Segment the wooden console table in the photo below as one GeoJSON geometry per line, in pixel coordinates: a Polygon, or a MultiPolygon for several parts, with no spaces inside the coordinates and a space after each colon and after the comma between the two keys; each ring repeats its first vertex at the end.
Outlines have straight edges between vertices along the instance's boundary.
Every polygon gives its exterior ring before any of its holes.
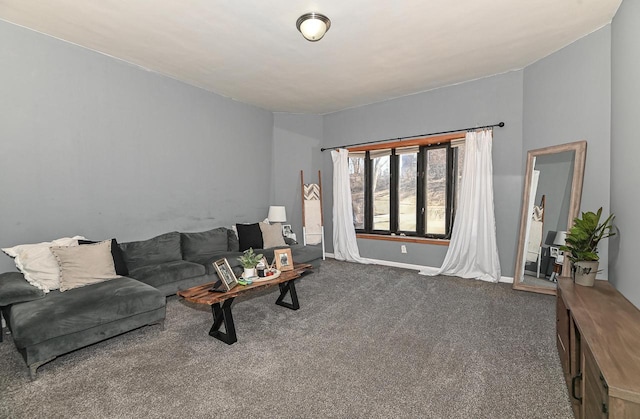
{"type": "Polygon", "coordinates": [[[575,416],[579,419],[606,418],[615,419],[626,418],[640,419],[640,311],[627,300],[607,281],[597,280],[594,287],[576,286],[570,278],[560,278],[558,282],[557,297],[557,345],[575,416]]]}
{"type": "Polygon", "coordinates": [[[238,285],[226,292],[212,292],[213,282],[183,290],[176,294],[188,301],[199,304],[205,304],[211,306],[214,321],[210,330],[209,335],[230,345],[237,341],[234,323],[231,308],[232,303],[236,297],[251,290],[266,288],[277,284],[281,290],[275,304],[294,310],[300,307],[295,287],[294,281],[304,273],[311,270],[312,266],[308,264],[295,264],[293,270],[281,272],[280,276],[275,279],[256,282],[246,286],[238,285]],[[283,301],[288,293],[291,299],[290,303],[283,301]],[[223,323],[225,327],[224,333],[220,329],[223,323]]]}

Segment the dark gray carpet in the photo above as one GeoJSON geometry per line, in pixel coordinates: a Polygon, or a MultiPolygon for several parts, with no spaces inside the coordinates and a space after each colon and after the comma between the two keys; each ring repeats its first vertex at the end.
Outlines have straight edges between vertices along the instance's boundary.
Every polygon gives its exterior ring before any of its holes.
{"type": "Polygon", "coordinates": [[[367,266],[327,260],[319,272],[297,281],[301,310],[293,311],[275,305],[277,288],[234,301],[234,314],[239,341],[230,347],[208,336],[212,318],[209,308],[189,305],[175,297],[168,298],[166,328],[146,327],[61,357],[39,368],[37,381],[29,381],[27,369],[9,336],[0,346],[0,417],[20,418],[187,417],[307,418],[312,417],[384,418],[573,418],[555,346],[554,297],[513,291],[509,284],[492,284],[456,278],[419,276],[415,271],[371,265],[367,266]]]}

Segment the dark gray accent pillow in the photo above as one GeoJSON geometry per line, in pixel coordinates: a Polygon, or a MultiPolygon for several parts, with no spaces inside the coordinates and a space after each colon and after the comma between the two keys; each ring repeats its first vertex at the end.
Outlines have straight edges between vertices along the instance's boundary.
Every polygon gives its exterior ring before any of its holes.
{"type": "Polygon", "coordinates": [[[228,233],[226,228],[221,227],[207,231],[194,233],[181,233],[181,238],[182,258],[187,261],[195,261],[209,258],[216,253],[227,251],[228,247],[228,233]]]}
{"type": "Polygon", "coordinates": [[[298,243],[297,241],[293,239],[288,237],[284,237],[284,240],[286,244],[290,246],[295,245],[299,244],[298,243]]]}
{"type": "Polygon", "coordinates": [[[180,232],[169,232],[147,240],[141,241],[122,243],[119,246],[123,253],[126,264],[130,271],[140,267],[173,261],[182,260],[180,232]]]}
{"type": "Polygon", "coordinates": [[[43,290],[39,289],[27,282],[22,273],[18,272],[8,272],[6,273],[0,274],[0,306],[5,306],[40,299],[46,295],[43,290]]]}
{"type": "Polygon", "coordinates": [[[253,224],[236,224],[238,234],[239,242],[239,251],[244,251],[250,248],[257,249],[263,249],[263,243],[262,232],[258,223],[253,224]]]}

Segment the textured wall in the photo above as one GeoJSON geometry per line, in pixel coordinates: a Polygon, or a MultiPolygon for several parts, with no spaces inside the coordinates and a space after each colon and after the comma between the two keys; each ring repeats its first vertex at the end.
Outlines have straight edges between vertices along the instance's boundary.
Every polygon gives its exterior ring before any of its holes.
{"type": "MultiPolygon", "coordinates": [[[[267,211],[271,184],[272,113],[207,92],[94,52],[0,21],[0,188],[3,197],[0,206],[0,246],[49,240],[62,236],[80,234],[93,239],[117,238],[122,241],[143,239],[172,230],[195,231],[263,218],[267,211]]],[[[14,269],[11,259],[4,255],[0,257],[0,271],[14,269]]]]}
{"type": "MultiPolygon", "coordinates": [[[[287,223],[292,225],[293,230],[297,235],[298,242],[302,243],[302,197],[300,175],[300,171],[304,170],[304,183],[318,183],[318,172],[321,168],[321,156],[320,149],[322,142],[323,131],[322,116],[316,115],[277,113],[274,116],[273,141],[273,172],[272,205],[285,205],[287,210],[287,223]]],[[[331,190],[324,190],[324,195],[330,194],[331,190]]]]}
{"type": "Polygon", "coordinates": [[[624,0],[612,24],[612,83],[611,188],[611,211],[616,214],[615,226],[620,230],[610,241],[610,280],[624,295],[638,307],[640,307],[640,282],[637,271],[636,260],[640,251],[640,224],[638,220],[638,211],[640,204],[638,181],[640,177],[640,166],[637,161],[640,154],[640,138],[637,125],[640,106],[640,1],[624,0]]]}
{"type": "MultiPolygon", "coordinates": [[[[604,213],[609,214],[610,160],[611,143],[610,139],[611,117],[611,25],[607,26],[575,42],[555,53],[525,68],[524,73],[523,159],[527,150],[582,140],[587,140],[587,154],[581,206],[581,211],[595,211],[602,206],[604,213]]],[[[601,260],[599,277],[607,279],[608,244],[604,243],[600,248],[601,260]]]]}

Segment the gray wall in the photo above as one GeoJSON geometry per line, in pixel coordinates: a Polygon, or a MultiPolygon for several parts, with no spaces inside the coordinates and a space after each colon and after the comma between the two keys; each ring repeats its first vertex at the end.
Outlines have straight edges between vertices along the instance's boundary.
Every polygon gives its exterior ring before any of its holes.
{"type": "MultiPolygon", "coordinates": [[[[493,165],[498,247],[503,276],[513,276],[523,176],[522,141],[522,71],[516,71],[483,79],[326,115],[324,119],[324,147],[375,140],[484,125],[505,121],[506,127],[494,129],[493,165]]],[[[408,254],[400,254],[400,243],[374,240],[358,239],[361,256],[370,258],[435,267],[441,266],[448,247],[433,245],[406,243],[408,254]]],[[[324,152],[324,183],[331,186],[332,164],[329,152],[324,152]]],[[[330,194],[331,188],[327,187],[325,195],[325,213],[331,210],[332,200],[330,194]]],[[[325,219],[327,236],[331,242],[332,232],[331,219],[325,219]]]]}
{"type": "MultiPolygon", "coordinates": [[[[600,206],[607,215],[610,207],[609,190],[610,184],[611,72],[611,25],[607,26],[575,42],[555,53],[525,68],[524,77],[523,160],[529,150],[581,140],[587,140],[587,155],[581,207],[582,211],[596,211],[600,206]]],[[[607,278],[608,243],[603,243],[599,249],[601,260],[599,278],[607,278]]]]}
{"type": "MultiPolygon", "coordinates": [[[[321,168],[321,157],[320,148],[322,144],[323,132],[323,120],[321,115],[314,115],[276,113],[274,117],[273,138],[273,174],[272,205],[285,205],[287,212],[288,224],[291,224],[299,242],[302,243],[302,197],[300,171],[304,170],[304,183],[318,183],[318,172],[321,168]]],[[[324,218],[331,218],[331,211],[324,218]]],[[[328,191],[324,191],[325,196],[328,191]]]]}
{"type": "MultiPolygon", "coordinates": [[[[504,121],[507,127],[494,130],[493,167],[498,247],[503,276],[513,277],[519,218],[521,210],[525,158],[528,150],[580,140],[588,140],[587,161],[582,206],[586,210],[602,207],[609,212],[610,131],[611,27],[607,26],[520,71],[512,72],[401,98],[325,115],[324,128],[324,147],[453,129],[504,121]]],[[[446,247],[420,244],[407,244],[408,254],[401,254],[399,243],[358,239],[362,256],[376,259],[439,267],[446,252],[446,247]]],[[[607,245],[601,247],[603,278],[607,278],[607,245]]],[[[332,172],[330,156],[326,155],[323,162],[327,183],[332,172]]],[[[331,220],[327,221],[328,238],[332,235],[331,220]]],[[[331,209],[331,196],[325,202],[325,208],[331,209]]]]}
{"type": "MultiPolygon", "coordinates": [[[[264,218],[270,199],[273,122],[272,113],[228,99],[35,32],[0,21],[0,188],[2,195],[0,210],[0,246],[5,247],[78,234],[94,239],[116,238],[121,241],[139,240],[172,230],[195,231],[264,218]]],[[[3,254],[0,258],[0,271],[15,270],[12,260],[3,254]]]]}
{"type": "Polygon", "coordinates": [[[640,2],[636,1],[624,0],[613,21],[612,28],[612,76],[611,195],[611,210],[616,216],[615,225],[619,230],[617,235],[610,239],[610,281],[632,302],[640,308],[640,284],[637,271],[638,256],[640,252],[640,222],[638,222],[638,210],[640,206],[640,198],[638,184],[640,177],[640,165],[638,161],[640,154],[640,140],[638,134],[638,116],[640,109],[640,2]]]}

